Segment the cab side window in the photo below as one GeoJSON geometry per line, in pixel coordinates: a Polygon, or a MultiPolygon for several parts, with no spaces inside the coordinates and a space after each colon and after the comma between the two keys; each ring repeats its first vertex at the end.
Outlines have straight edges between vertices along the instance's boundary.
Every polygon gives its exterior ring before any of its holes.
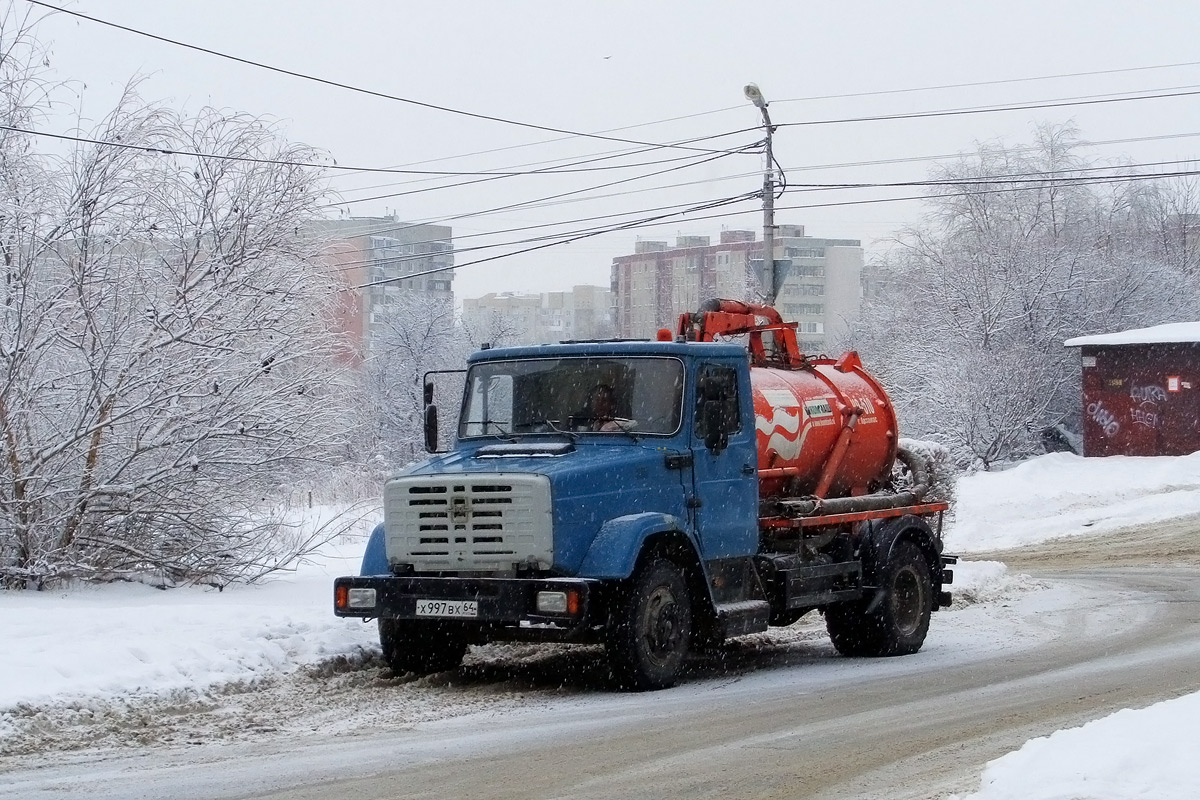
{"type": "Polygon", "coordinates": [[[739,394],[737,370],[731,367],[705,363],[697,372],[697,385],[696,436],[704,440],[710,449],[723,450],[727,443],[728,437],[741,429],[739,394]]]}

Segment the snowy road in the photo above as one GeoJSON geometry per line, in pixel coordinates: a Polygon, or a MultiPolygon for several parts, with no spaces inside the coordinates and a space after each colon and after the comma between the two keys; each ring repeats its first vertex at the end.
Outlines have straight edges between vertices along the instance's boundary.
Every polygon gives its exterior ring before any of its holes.
{"type": "Polygon", "coordinates": [[[397,768],[368,778],[265,795],[280,798],[500,797],[687,798],[811,798],[931,797],[976,786],[979,765],[1017,747],[1026,740],[1127,706],[1144,704],[1200,688],[1200,575],[1192,569],[1162,573],[1130,571],[1072,577],[1084,597],[1109,596],[1114,605],[1064,605],[1039,610],[1028,622],[1060,633],[1056,639],[1017,653],[996,652],[948,665],[936,646],[922,658],[831,663],[814,654],[814,663],[754,671],[733,682],[682,688],[674,692],[528,716],[480,737],[477,722],[449,726],[409,750],[402,737],[390,741],[397,768]]]}
{"type": "MultiPolygon", "coordinates": [[[[344,706],[347,725],[330,734],[327,716],[307,731],[191,746],[70,754],[27,758],[1,774],[0,798],[314,798],[579,797],[596,798],[695,797],[932,798],[976,788],[981,765],[1029,739],[1115,711],[1200,689],[1200,571],[1196,567],[1095,569],[1079,563],[1067,574],[1045,575],[1052,588],[938,615],[925,650],[915,656],[878,661],[837,658],[818,631],[751,648],[735,648],[719,660],[698,662],[695,676],[676,689],[641,696],[597,691],[600,655],[567,651],[525,675],[526,697],[427,722],[389,724],[386,705],[367,713],[348,701],[344,706]],[[554,675],[565,670],[574,676],[560,693],[554,675]]],[[[383,704],[398,687],[367,679],[356,691],[383,704]]],[[[499,669],[458,676],[467,682],[512,679],[499,669]]],[[[1078,553],[1096,553],[1095,544],[1081,538],[1078,553]]],[[[1022,568],[1035,572],[1040,563],[1033,555],[1022,568]]]]}

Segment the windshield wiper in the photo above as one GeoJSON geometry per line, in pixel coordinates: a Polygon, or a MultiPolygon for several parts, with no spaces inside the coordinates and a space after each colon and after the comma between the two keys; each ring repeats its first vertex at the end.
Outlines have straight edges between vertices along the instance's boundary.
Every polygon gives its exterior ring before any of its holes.
{"type": "Polygon", "coordinates": [[[529,420],[529,425],[546,425],[555,433],[561,434],[566,436],[573,442],[578,440],[578,433],[572,430],[557,427],[561,420],[545,418],[536,418],[529,420]]]}
{"type": "Polygon", "coordinates": [[[601,429],[590,431],[594,433],[622,433],[628,436],[635,442],[640,442],[640,438],[635,431],[636,425],[636,420],[618,417],[605,418],[605,425],[611,424],[613,427],[601,427],[601,429]]]}
{"type": "Polygon", "coordinates": [[[626,428],[623,423],[628,423],[632,426],[636,426],[636,421],[622,418],[615,418],[614,421],[618,431],[628,436],[636,443],[640,443],[640,438],[632,427],[626,428]]]}
{"type": "Polygon", "coordinates": [[[517,437],[510,431],[505,430],[498,422],[484,419],[481,423],[485,435],[489,435],[499,440],[513,442],[517,441],[517,437]],[[492,434],[487,433],[489,427],[497,429],[500,432],[492,434]]]}

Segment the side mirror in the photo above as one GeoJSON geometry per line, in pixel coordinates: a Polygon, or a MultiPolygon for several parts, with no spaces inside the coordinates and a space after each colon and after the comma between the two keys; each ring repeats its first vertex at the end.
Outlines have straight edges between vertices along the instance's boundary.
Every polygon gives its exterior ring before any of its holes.
{"type": "MultiPolygon", "coordinates": [[[[424,409],[424,432],[425,448],[427,452],[432,453],[438,452],[438,415],[437,406],[429,402],[424,409]]],[[[431,394],[431,391],[427,391],[427,395],[431,394]]],[[[432,388],[428,384],[427,389],[432,388]]]]}
{"type": "Polygon", "coordinates": [[[705,446],[715,454],[718,454],[728,446],[728,435],[725,430],[725,423],[724,402],[716,399],[708,399],[702,403],[702,424],[704,432],[705,446]]]}

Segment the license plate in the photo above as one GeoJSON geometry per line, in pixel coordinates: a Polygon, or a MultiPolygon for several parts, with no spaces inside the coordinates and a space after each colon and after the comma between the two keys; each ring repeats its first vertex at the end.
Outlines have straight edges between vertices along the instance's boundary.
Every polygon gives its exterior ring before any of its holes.
{"type": "Polygon", "coordinates": [[[423,617],[438,617],[473,618],[478,616],[478,602],[471,600],[457,600],[417,599],[416,604],[416,615],[423,617]]]}

